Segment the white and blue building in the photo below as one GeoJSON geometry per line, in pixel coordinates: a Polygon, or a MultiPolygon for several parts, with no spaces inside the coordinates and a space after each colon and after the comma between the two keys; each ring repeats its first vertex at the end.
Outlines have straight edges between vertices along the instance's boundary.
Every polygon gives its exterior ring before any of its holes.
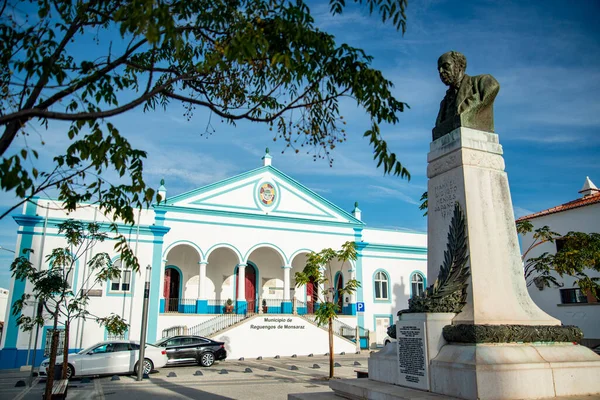
{"type": "MultiPolygon", "coordinates": [[[[331,267],[331,286],[343,285],[348,279],[356,278],[363,284],[354,295],[338,299],[342,312],[339,320],[352,327],[360,326],[370,331],[370,347],[381,345],[397,311],[407,307],[409,297],[426,286],[427,250],[426,233],[372,228],[364,222],[357,204],[349,211],[332,203],[271,165],[271,156],[266,152],[261,167],[183,194],[171,195],[162,184],[159,190],[165,200],[138,213],[135,226],[119,225],[137,255],[142,269],[137,273],[124,272],[120,279],[91,287],[86,261],[96,252],[108,252],[116,263],[120,263],[112,239],[98,244],[76,266],[69,278],[74,291],[87,290],[90,296],[88,311],[101,317],[113,313],[123,316],[131,326],[125,336],[139,340],[146,266],[151,267],[147,340],[152,342],[161,338],[164,330],[176,326],[192,327],[225,313],[228,298],[232,300],[234,313],[264,313],[276,315],[310,315],[318,303],[317,294],[330,288],[313,284],[295,288],[294,274],[303,269],[308,253],[330,247],[337,250],[345,241],[356,241],[359,259],[341,268],[339,264],[331,267]]],[[[24,206],[22,214],[14,217],[17,225],[16,247],[20,254],[23,249],[33,249],[30,259],[37,268],[48,268],[46,258],[53,248],[64,246],[64,239],[58,232],[58,224],[67,219],[96,221],[107,228],[110,220],[91,205],[82,204],[77,211],[67,214],[56,200],[39,198],[24,206]]],[[[0,352],[0,368],[15,368],[30,363],[35,348],[37,365],[43,359],[50,325],[40,328],[38,341],[34,344],[35,333],[21,331],[15,322],[17,317],[8,312],[0,352]]],[[[93,320],[72,322],[70,333],[70,348],[76,350],[108,338],[108,333],[93,320]]],[[[24,294],[31,290],[29,283],[12,280],[7,310],[24,294]]],[[[27,315],[34,313],[31,306],[23,311],[27,315]]]]}

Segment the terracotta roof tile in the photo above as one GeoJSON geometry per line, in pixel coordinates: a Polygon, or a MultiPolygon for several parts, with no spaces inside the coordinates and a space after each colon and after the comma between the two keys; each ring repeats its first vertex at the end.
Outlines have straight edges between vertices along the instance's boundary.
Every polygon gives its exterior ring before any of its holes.
{"type": "Polygon", "coordinates": [[[600,203],[600,192],[598,192],[586,197],[577,199],[558,206],[554,207],[538,212],[518,218],[517,222],[525,220],[528,220],[539,217],[564,211],[585,206],[597,203],[600,203]]]}

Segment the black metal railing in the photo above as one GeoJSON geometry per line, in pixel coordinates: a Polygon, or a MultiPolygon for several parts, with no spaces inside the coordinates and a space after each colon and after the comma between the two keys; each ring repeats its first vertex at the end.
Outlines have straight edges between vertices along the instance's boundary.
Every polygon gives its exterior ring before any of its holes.
{"type": "Polygon", "coordinates": [[[196,305],[197,299],[175,298],[165,298],[165,304],[164,313],[182,313],[191,314],[196,313],[196,305]]]}

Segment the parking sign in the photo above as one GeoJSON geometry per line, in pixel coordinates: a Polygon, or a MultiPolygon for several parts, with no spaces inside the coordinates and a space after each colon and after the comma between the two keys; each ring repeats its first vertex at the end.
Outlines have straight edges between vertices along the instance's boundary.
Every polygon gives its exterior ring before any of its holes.
{"type": "Polygon", "coordinates": [[[365,310],[365,303],[363,302],[357,302],[357,312],[364,312],[365,310]]]}

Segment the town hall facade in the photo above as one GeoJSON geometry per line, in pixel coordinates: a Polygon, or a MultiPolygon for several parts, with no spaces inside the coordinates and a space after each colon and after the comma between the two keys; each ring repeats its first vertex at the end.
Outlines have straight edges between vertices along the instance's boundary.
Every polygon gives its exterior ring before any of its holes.
{"type": "MultiPolygon", "coordinates": [[[[383,345],[387,329],[398,310],[407,307],[409,297],[426,287],[427,254],[425,233],[374,228],[366,226],[357,203],[350,212],[328,201],[271,165],[271,156],[266,152],[261,167],[183,194],[171,195],[162,184],[159,190],[164,201],[138,213],[135,226],[120,225],[120,233],[125,234],[140,263],[140,272],[131,274],[124,265],[121,278],[92,287],[86,263],[96,252],[108,252],[116,263],[120,263],[112,239],[99,243],[76,266],[69,279],[74,291],[87,290],[90,297],[88,309],[93,315],[104,316],[114,313],[122,316],[130,324],[126,338],[140,340],[145,274],[149,266],[150,291],[147,340],[152,343],[175,327],[192,328],[229,312],[244,315],[259,313],[310,317],[318,305],[320,293],[331,288],[315,283],[296,287],[294,275],[304,268],[308,253],[326,248],[338,249],[347,241],[355,241],[358,259],[346,265],[332,264],[330,286],[336,288],[355,278],[362,283],[356,294],[336,299],[340,307],[340,322],[369,332],[366,347],[383,345]]],[[[53,248],[65,246],[64,238],[58,232],[58,225],[68,219],[99,223],[106,228],[110,221],[93,206],[82,204],[77,211],[67,214],[56,200],[38,198],[24,206],[23,213],[14,218],[18,226],[17,250],[33,249],[30,259],[34,266],[48,268],[46,258],[53,248]]],[[[20,330],[15,321],[17,317],[8,312],[0,354],[0,368],[15,368],[26,364],[32,353],[29,349],[37,349],[36,365],[44,357],[50,325],[40,328],[37,343],[31,343],[36,334],[20,330]]],[[[110,337],[105,329],[92,320],[78,320],[71,324],[70,349],[81,349],[110,337]]],[[[9,307],[25,293],[31,292],[30,283],[12,280],[9,307]]],[[[30,315],[34,308],[28,307],[22,313],[30,315]]]]}

